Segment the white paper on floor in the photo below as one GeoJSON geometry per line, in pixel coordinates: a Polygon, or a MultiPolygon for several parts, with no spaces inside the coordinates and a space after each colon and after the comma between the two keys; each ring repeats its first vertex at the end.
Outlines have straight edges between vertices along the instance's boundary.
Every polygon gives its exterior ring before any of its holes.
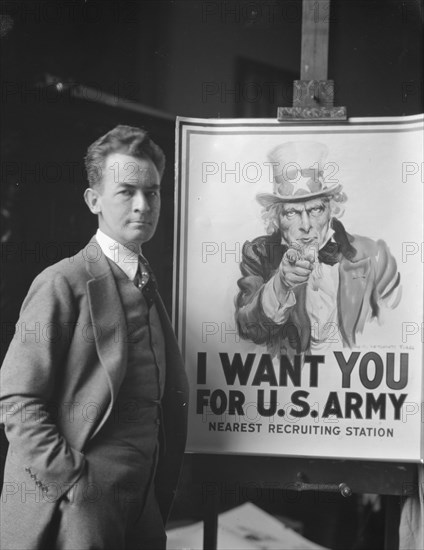
{"type": "MultiPolygon", "coordinates": [[[[250,502],[219,515],[218,526],[218,550],[326,550],[325,548],[310,541],[286,526],[278,520],[250,502]]],[[[167,532],[168,537],[167,550],[203,550],[203,523],[199,522],[189,526],[173,529],[167,532]]]]}

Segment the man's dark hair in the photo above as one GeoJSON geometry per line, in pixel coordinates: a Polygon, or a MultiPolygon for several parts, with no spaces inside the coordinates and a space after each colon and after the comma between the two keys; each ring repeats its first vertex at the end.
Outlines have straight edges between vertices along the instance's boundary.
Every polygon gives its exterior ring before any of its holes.
{"type": "Polygon", "coordinates": [[[120,153],[132,156],[141,159],[150,159],[158,170],[160,178],[162,179],[165,167],[165,156],[161,148],[151,140],[146,130],[125,125],[118,125],[104,135],[99,138],[88,147],[85,162],[89,185],[91,188],[101,185],[104,162],[107,156],[114,153],[120,153]]]}

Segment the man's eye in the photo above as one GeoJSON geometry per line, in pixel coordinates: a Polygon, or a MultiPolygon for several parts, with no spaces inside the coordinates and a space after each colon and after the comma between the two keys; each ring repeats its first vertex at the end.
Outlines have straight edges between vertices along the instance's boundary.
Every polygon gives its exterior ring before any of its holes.
{"type": "Polygon", "coordinates": [[[159,196],[159,192],[157,191],[151,191],[147,193],[147,196],[151,197],[155,198],[153,197],[157,197],[159,196]]]}
{"type": "Polygon", "coordinates": [[[315,207],[317,208],[312,208],[310,211],[311,214],[314,215],[318,215],[323,212],[323,207],[315,207]]]}
{"type": "Polygon", "coordinates": [[[285,216],[290,219],[291,218],[293,218],[296,214],[297,213],[293,210],[285,212],[285,216]]]}

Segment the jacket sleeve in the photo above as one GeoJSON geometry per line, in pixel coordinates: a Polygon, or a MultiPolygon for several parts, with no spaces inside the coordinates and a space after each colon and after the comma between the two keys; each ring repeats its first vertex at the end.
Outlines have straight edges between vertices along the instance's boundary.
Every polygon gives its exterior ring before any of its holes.
{"type": "Polygon", "coordinates": [[[69,343],[68,331],[76,319],[76,308],[71,289],[65,277],[61,274],[48,269],[42,273],[35,279],[23,304],[14,336],[1,369],[0,410],[0,422],[4,425],[6,435],[9,441],[9,457],[22,468],[24,479],[34,480],[41,491],[49,494],[49,498],[58,498],[68,490],[77,480],[83,471],[85,460],[83,454],[71,447],[59,431],[55,419],[58,409],[56,401],[58,397],[57,388],[60,381],[69,343]]]}
{"type": "Polygon", "coordinates": [[[166,362],[167,368],[164,394],[162,400],[162,427],[157,466],[155,476],[155,492],[164,524],[166,524],[176,492],[177,481],[180,475],[186,442],[189,393],[188,381],[183,361],[172,326],[160,296],[159,295],[156,303],[160,316],[166,344],[166,362]]]}
{"type": "Polygon", "coordinates": [[[244,243],[242,250],[242,261],[240,265],[242,276],[238,281],[238,285],[240,290],[236,298],[236,311],[235,316],[238,329],[240,336],[245,339],[250,340],[257,344],[269,344],[281,329],[281,327],[288,319],[290,310],[287,308],[287,319],[281,318],[278,323],[266,315],[262,303],[262,297],[266,283],[274,276],[275,270],[267,269],[268,261],[266,254],[266,247],[260,243],[255,241],[251,242],[248,241],[244,243]]]}
{"type": "Polygon", "coordinates": [[[395,308],[399,303],[401,296],[400,275],[397,269],[397,264],[395,259],[392,255],[385,241],[379,240],[377,243],[377,249],[375,269],[375,283],[371,297],[372,316],[379,316],[380,306],[395,308]]]}

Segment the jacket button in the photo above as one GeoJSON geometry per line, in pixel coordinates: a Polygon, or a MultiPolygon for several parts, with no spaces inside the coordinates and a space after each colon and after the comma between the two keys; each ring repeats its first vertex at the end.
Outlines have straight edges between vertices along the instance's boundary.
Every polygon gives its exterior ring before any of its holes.
{"type": "Polygon", "coordinates": [[[42,491],[43,493],[47,493],[48,491],[48,487],[46,486],[42,486],[42,491]]]}
{"type": "Polygon", "coordinates": [[[36,479],[37,476],[34,474],[30,474],[30,476],[32,479],[36,479]]]}
{"type": "Polygon", "coordinates": [[[43,485],[41,481],[39,480],[38,480],[35,482],[36,486],[41,487],[43,485]]]}
{"type": "Polygon", "coordinates": [[[27,467],[25,467],[25,471],[29,473],[31,472],[31,468],[27,467]]]}

